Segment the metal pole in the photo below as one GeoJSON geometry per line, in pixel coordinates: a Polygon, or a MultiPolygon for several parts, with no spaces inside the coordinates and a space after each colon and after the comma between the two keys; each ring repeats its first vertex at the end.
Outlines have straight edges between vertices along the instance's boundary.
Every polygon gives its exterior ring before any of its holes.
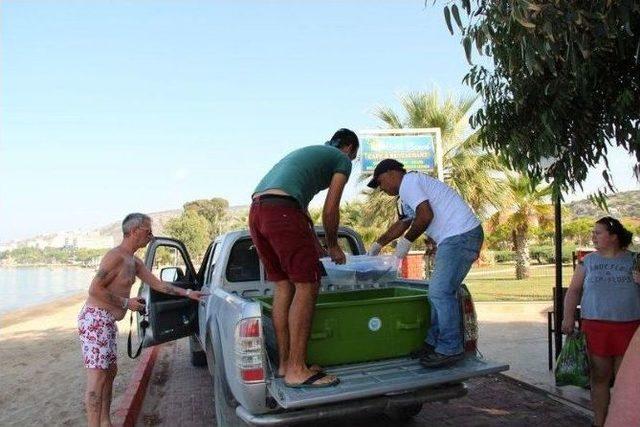
{"type": "Polygon", "coordinates": [[[557,189],[554,202],[554,218],[555,230],[554,235],[555,257],[555,289],[554,312],[555,356],[557,359],[562,347],[562,335],[561,328],[563,317],[563,303],[562,280],[562,234],[561,211],[560,191],[557,189]]]}

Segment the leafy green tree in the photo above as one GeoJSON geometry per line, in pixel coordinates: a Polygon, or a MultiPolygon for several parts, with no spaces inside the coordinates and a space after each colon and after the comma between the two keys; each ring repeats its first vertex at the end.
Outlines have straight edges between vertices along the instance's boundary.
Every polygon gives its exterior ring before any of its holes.
{"type": "Polygon", "coordinates": [[[531,232],[532,238],[537,244],[542,245],[553,245],[554,229],[554,225],[552,221],[545,221],[544,223],[537,226],[532,227],[531,232]]]}
{"type": "Polygon", "coordinates": [[[17,264],[35,264],[44,263],[45,259],[43,250],[37,248],[29,247],[21,247],[10,251],[9,256],[14,259],[17,264]]]}
{"type": "Polygon", "coordinates": [[[41,252],[42,262],[49,264],[57,264],[72,263],[75,259],[75,251],[70,248],[55,248],[47,247],[43,249],[39,249],[41,252]]]}
{"type": "Polygon", "coordinates": [[[505,251],[508,250],[513,250],[512,229],[505,223],[499,223],[499,219],[497,215],[496,218],[489,219],[488,224],[483,225],[486,231],[486,242],[489,248],[493,250],[505,251]]]}
{"type": "MultiPolygon", "coordinates": [[[[379,108],[375,114],[390,128],[423,128],[436,127],[441,129],[444,177],[446,183],[455,188],[480,217],[485,217],[490,210],[501,208],[507,201],[501,187],[501,173],[504,169],[495,155],[486,152],[479,143],[478,134],[470,129],[467,118],[476,99],[475,97],[462,97],[455,99],[450,95],[441,101],[438,91],[418,92],[401,96],[400,101],[403,111],[403,117],[388,107],[379,108]]],[[[386,207],[385,214],[396,207],[392,203],[390,208],[386,207]]]]}
{"type": "Polygon", "coordinates": [[[221,231],[226,232],[247,229],[248,225],[248,210],[241,210],[243,211],[232,212],[228,214],[221,231]]]}
{"type": "Polygon", "coordinates": [[[83,264],[87,264],[95,261],[103,257],[109,249],[98,249],[82,248],[78,248],[75,252],[75,259],[83,264]]]}
{"type": "Polygon", "coordinates": [[[493,226],[501,223],[505,224],[511,229],[513,245],[516,255],[516,262],[515,271],[517,280],[529,277],[530,258],[529,247],[533,227],[546,222],[551,222],[553,218],[553,208],[549,201],[552,190],[550,185],[536,185],[527,176],[509,172],[507,176],[507,190],[511,192],[512,205],[492,215],[491,221],[493,226]]]}
{"type": "Polygon", "coordinates": [[[154,262],[154,270],[164,266],[178,266],[178,261],[177,263],[178,256],[174,247],[170,247],[160,246],[155,253],[154,262]]]}
{"type": "Polygon", "coordinates": [[[209,221],[203,216],[199,214],[194,210],[185,210],[180,217],[170,219],[164,227],[168,235],[183,242],[187,248],[191,256],[194,260],[199,259],[203,256],[206,249],[210,241],[211,230],[209,221]]]}
{"type": "Polygon", "coordinates": [[[225,226],[228,219],[228,210],[229,206],[228,201],[222,198],[215,198],[211,199],[202,199],[189,202],[184,205],[184,211],[193,211],[206,219],[209,223],[209,238],[212,239],[221,234],[225,231],[225,226]]]}
{"type": "Polygon", "coordinates": [[[563,237],[573,240],[578,246],[583,246],[590,242],[591,237],[594,226],[594,221],[590,218],[578,218],[564,224],[562,228],[563,237]]]}
{"type": "Polygon", "coordinates": [[[374,192],[366,202],[360,201],[354,201],[346,203],[341,206],[341,224],[353,228],[361,237],[367,248],[379,237],[396,218],[395,211],[384,214],[374,212],[379,202],[384,210],[393,200],[379,192],[374,192]]]}
{"type": "MultiPolygon", "coordinates": [[[[473,64],[463,80],[482,97],[483,105],[471,118],[470,124],[479,129],[479,138],[484,144],[500,153],[511,167],[527,174],[534,182],[549,176],[554,178],[554,189],[563,191],[581,186],[590,168],[606,158],[609,146],[617,145],[633,153],[638,161],[634,168],[637,177],[640,172],[640,72],[638,31],[640,27],[640,8],[637,1],[584,1],[556,0],[552,2],[516,1],[454,0],[444,8],[446,22],[453,35],[453,21],[458,25],[468,62],[472,61],[473,47],[482,55],[489,55],[491,64],[473,64]]],[[[613,189],[607,168],[603,174],[608,189],[613,189]]],[[[599,200],[603,200],[603,191],[599,191],[599,200]]]]}

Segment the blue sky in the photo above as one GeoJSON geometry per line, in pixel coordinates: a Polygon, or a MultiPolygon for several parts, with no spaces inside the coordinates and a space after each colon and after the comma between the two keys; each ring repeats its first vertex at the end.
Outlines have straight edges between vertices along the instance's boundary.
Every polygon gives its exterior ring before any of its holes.
{"type": "MultiPolygon", "coordinates": [[[[0,141],[0,242],[42,233],[97,226],[116,221],[131,211],[150,212],[178,208],[190,199],[224,197],[233,205],[248,204],[252,189],[272,164],[293,148],[325,141],[337,128],[368,129],[380,126],[372,111],[379,105],[397,106],[397,94],[436,87],[444,92],[469,93],[460,82],[468,68],[458,38],[449,35],[442,17],[442,8],[418,1],[104,1],[3,1],[1,6],[0,141]]],[[[623,153],[614,153],[614,174],[621,189],[637,188],[626,165],[632,161],[623,153]]],[[[344,198],[358,194],[353,177],[344,198]]]]}

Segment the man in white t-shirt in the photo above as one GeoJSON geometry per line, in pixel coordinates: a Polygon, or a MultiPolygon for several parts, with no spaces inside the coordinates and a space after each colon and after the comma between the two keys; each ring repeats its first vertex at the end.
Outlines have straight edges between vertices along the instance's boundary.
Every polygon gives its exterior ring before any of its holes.
{"type": "Polygon", "coordinates": [[[377,255],[383,246],[398,238],[395,254],[398,258],[405,258],[413,241],[424,234],[434,240],[437,245],[434,269],[429,284],[429,298],[431,306],[431,324],[424,346],[414,354],[424,366],[431,367],[447,366],[464,358],[463,333],[460,324],[461,315],[457,292],[473,262],[478,258],[484,237],[480,221],[468,205],[456,191],[444,183],[423,173],[405,171],[403,164],[393,159],[385,159],[376,166],[373,177],[367,185],[372,188],[380,187],[382,191],[391,196],[399,196],[400,201],[399,218],[370,248],[368,255],[377,255]]]}

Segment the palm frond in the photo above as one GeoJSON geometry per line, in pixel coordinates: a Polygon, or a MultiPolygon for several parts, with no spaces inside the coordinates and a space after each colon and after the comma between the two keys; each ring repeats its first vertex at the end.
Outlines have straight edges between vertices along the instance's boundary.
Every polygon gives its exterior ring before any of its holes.
{"type": "Polygon", "coordinates": [[[384,122],[390,128],[403,128],[402,124],[399,118],[395,112],[391,108],[387,107],[379,107],[374,113],[374,115],[384,122]]]}
{"type": "MultiPolygon", "coordinates": [[[[442,100],[437,90],[426,92],[411,92],[401,96],[399,100],[403,110],[403,117],[389,108],[379,108],[375,115],[391,128],[440,128],[441,132],[445,181],[459,192],[481,218],[487,216],[491,210],[502,209],[506,203],[511,203],[511,199],[501,187],[504,177],[502,164],[495,155],[485,151],[481,146],[476,132],[470,129],[467,118],[472,107],[476,100],[476,96],[462,96],[455,98],[450,94],[442,100]]],[[[370,199],[374,205],[379,201],[370,199]]]]}

